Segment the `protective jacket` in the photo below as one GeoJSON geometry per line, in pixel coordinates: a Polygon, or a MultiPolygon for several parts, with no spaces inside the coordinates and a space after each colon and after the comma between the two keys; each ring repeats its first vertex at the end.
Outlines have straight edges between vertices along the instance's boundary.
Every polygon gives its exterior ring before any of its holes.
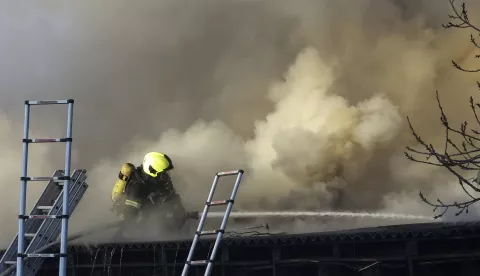
{"type": "Polygon", "coordinates": [[[125,220],[129,221],[136,220],[140,211],[145,211],[160,204],[173,201],[179,201],[179,196],[174,188],[171,178],[167,172],[161,172],[157,177],[153,177],[145,173],[144,172],[142,165],[135,167],[132,163],[127,163],[122,166],[122,169],[119,174],[117,182],[112,192],[112,200],[114,203],[117,213],[121,214],[125,220]]]}

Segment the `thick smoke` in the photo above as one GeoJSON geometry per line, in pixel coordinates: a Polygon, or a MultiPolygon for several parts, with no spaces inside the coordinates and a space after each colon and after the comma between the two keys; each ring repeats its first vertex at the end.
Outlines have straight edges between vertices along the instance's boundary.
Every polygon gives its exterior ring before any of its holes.
{"type": "MultiPolygon", "coordinates": [[[[247,174],[235,207],[244,210],[277,209],[344,210],[385,210],[398,212],[431,214],[431,209],[419,202],[418,193],[420,189],[428,194],[453,197],[454,182],[444,171],[409,162],[403,155],[404,147],[414,143],[404,118],[410,116],[423,137],[439,144],[443,137],[433,93],[438,89],[453,121],[467,118],[467,99],[475,90],[475,75],[460,73],[451,68],[451,59],[467,62],[474,52],[467,32],[443,30],[440,24],[447,20],[448,1],[386,1],[382,0],[342,1],[210,1],[180,1],[100,1],[23,3],[6,1],[1,4],[0,85],[2,91],[2,134],[4,179],[1,218],[11,222],[2,227],[2,244],[6,245],[15,232],[21,162],[22,102],[26,99],[76,98],[74,129],[74,167],[88,169],[90,188],[75,213],[72,231],[114,219],[110,211],[110,192],[121,164],[125,161],[139,163],[146,151],[157,150],[171,155],[177,168],[173,175],[186,207],[192,211],[201,208],[216,171],[244,168],[247,174]]],[[[49,112],[40,107],[34,110],[33,131],[40,136],[62,136],[65,110],[57,107],[49,112]]],[[[33,154],[30,160],[31,173],[50,175],[54,168],[63,168],[62,146],[35,146],[45,150],[33,154]]],[[[34,182],[28,196],[32,202],[41,190],[34,182]]],[[[218,196],[225,197],[232,186],[225,183],[218,196]]]]}

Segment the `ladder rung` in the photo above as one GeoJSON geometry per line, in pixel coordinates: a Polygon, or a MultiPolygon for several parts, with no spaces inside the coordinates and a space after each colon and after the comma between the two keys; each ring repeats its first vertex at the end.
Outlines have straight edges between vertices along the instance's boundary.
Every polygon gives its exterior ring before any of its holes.
{"type": "Polygon", "coordinates": [[[25,237],[28,238],[32,238],[37,234],[35,233],[25,233],[25,237]]]}
{"type": "Polygon", "coordinates": [[[74,103],[74,101],[73,99],[70,99],[66,100],[59,100],[41,101],[25,101],[25,104],[28,105],[44,105],[61,104],[65,104],[74,103]]]}
{"type": "Polygon", "coordinates": [[[24,256],[32,258],[53,258],[58,257],[61,255],[57,253],[31,253],[29,254],[24,254],[24,256]]]}
{"type": "Polygon", "coordinates": [[[29,216],[24,216],[29,218],[32,219],[59,219],[63,217],[62,215],[27,215],[29,216]]]}
{"type": "Polygon", "coordinates": [[[53,181],[58,182],[68,180],[71,178],[68,176],[61,176],[59,177],[21,177],[21,180],[32,181],[53,181]]]}
{"type": "Polygon", "coordinates": [[[37,206],[36,208],[40,210],[50,210],[54,207],[52,206],[37,206]]]}
{"type": "Polygon", "coordinates": [[[226,205],[231,201],[229,200],[218,200],[220,201],[215,201],[207,202],[206,204],[209,206],[215,206],[226,205]]]}
{"type": "Polygon", "coordinates": [[[202,265],[206,265],[208,264],[208,260],[199,260],[195,261],[190,261],[189,264],[193,266],[197,265],[198,266],[202,265]]]}
{"type": "Polygon", "coordinates": [[[14,265],[18,262],[14,261],[4,261],[5,264],[10,265],[14,265]]]}
{"type": "Polygon", "coordinates": [[[218,233],[223,231],[220,230],[207,230],[205,231],[201,231],[196,233],[200,236],[211,235],[219,234],[218,233]]]}
{"type": "Polygon", "coordinates": [[[234,170],[236,171],[231,171],[219,172],[218,171],[217,176],[223,176],[236,175],[240,173],[243,173],[243,170],[234,170]]]}
{"type": "Polygon", "coordinates": [[[25,143],[46,143],[67,142],[71,142],[72,140],[72,138],[40,138],[38,139],[23,139],[22,141],[25,143]]]}

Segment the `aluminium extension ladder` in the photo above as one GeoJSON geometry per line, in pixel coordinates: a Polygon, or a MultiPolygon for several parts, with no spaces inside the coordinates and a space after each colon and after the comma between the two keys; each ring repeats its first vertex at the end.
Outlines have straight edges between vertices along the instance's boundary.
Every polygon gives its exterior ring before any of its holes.
{"type": "MultiPolygon", "coordinates": [[[[67,256],[67,240],[69,211],[70,191],[71,173],[70,175],[72,140],[72,131],[73,109],[74,99],[69,100],[47,101],[25,101],[25,110],[23,148],[23,154],[20,201],[20,208],[18,222],[16,276],[24,276],[24,257],[40,258],[55,257],[60,257],[59,271],[59,275],[66,276],[67,256]],[[63,176],[51,177],[31,177],[27,176],[28,159],[28,143],[54,143],[56,142],[62,142],[66,143],[65,167],[63,176]],[[36,105],[59,105],[57,104],[68,105],[68,113],[66,138],[54,139],[56,138],[36,139],[29,138],[30,112],[31,106],[36,105]],[[40,219],[44,220],[49,219],[61,219],[61,239],[60,254],[41,254],[27,253],[25,250],[25,244],[27,236],[25,229],[27,219],[40,219]],[[62,212],[57,211],[57,214],[39,215],[32,215],[28,216],[25,214],[26,204],[27,181],[53,181],[63,181],[62,198],[62,202],[67,202],[67,204],[61,204],[62,212]]],[[[46,231],[53,236],[55,227],[46,231]]],[[[45,220],[39,230],[43,230],[43,226],[46,225],[45,220]]]]}
{"type": "MultiPolygon", "coordinates": [[[[53,173],[53,178],[48,184],[29,215],[30,218],[36,217],[36,220],[29,220],[25,221],[25,241],[27,247],[25,251],[29,257],[38,257],[29,259],[24,260],[24,267],[23,275],[33,276],[40,268],[43,262],[43,258],[39,258],[37,251],[41,250],[45,246],[55,242],[60,233],[60,221],[48,219],[40,220],[40,218],[48,216],[58,216],[62,214],[63,200],[63,186],[60,179],[64,176],[64,170],[58,170],[53,173]]],[[[70,186],[69,207],[69,214],[70,216],[80,200],[88,188],[88,184],[85,182],[86,178],[86,170],[75,170],[71,177],[72,185],[70,186]]],[[[17,263],[16,259],[18,246],[18,233],[0,260],[0,273],[3,273],[17,263]]],[[[7,274],[12,275],[13,271],[7,274]]]]}
{"type": "Polygon", "coordinates": [[[227,224],[234,202],[244,171],[242,170],[238,170],[236,171],[220,172],[216,174],[200,220],[185,264],[183,269],[182,276],[187,276],[189,271],[190,266],[194,266],[207,265],[204,276],[209,276],[213,268],[213,263],[225,231],[227,224]],[[192,261],[195,249],[200,236],[211,235],[217,234],[216,240],[209,258],[206,260],[200,260],[192,261]],[[230,198],[227,200],[212,201],[220,176],[229,176],[233,175],[237,175],[237,177],[230,198]],[[210,206],[219,206],[221,205],[227,205],[227,206],[223,220],[219,229],[203,231],[203,229],[207,215],[210,206]]]}

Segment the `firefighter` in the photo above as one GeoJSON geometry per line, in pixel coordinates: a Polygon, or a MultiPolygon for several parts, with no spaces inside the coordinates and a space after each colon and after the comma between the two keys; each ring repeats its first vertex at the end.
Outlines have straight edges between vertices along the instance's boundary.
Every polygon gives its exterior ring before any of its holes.
{"type": "MultiPolygon", "coordinates": [[[[137,167],[131,163],[124,163],[119,173],[118,178],[112,191],[113,209],[125,222],[122,232],[127,228],[136,224],[140,219],[140,214],[151,213],[157,213],[159,207],[168,209],[167,213],[171,218],[177,222],[176,226],[181,228],[181,223],[186,214],[179,196],[174,187],[170,175],[170,171],[174,169],[173,161],[165,154],[158,152],[149,152],[145,156],[141,165],[137,167]]],[[[161,213],[165,214],[165,210],[161,213]]]]}

